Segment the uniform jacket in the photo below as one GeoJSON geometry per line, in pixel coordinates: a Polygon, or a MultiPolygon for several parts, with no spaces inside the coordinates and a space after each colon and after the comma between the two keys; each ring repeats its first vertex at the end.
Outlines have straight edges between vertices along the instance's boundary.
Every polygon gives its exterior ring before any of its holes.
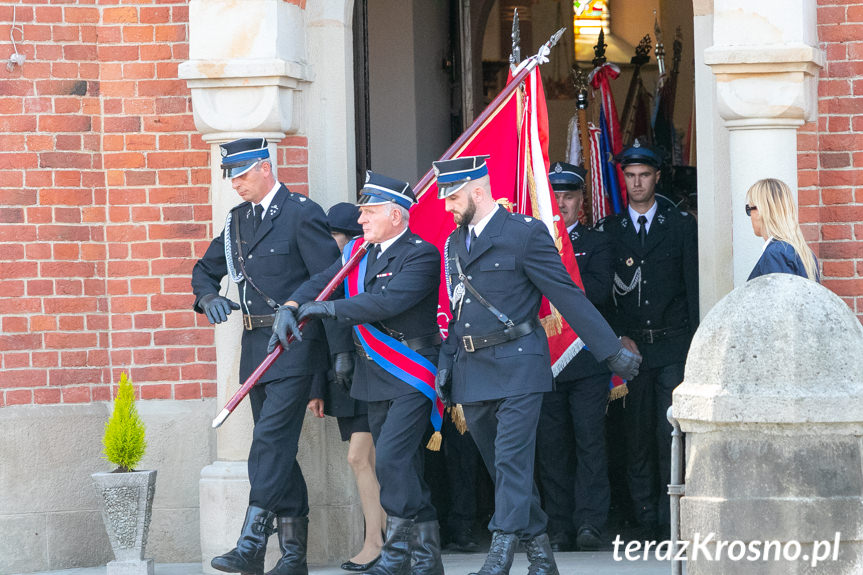
{"type": "MultiPolygon", "coordinates": [[[[585,294],[592,304],[606,317],[611,299],[613,271],[611,245],[604,233],[579,224],[569,234],[584,287],[585,294]]],[[[604,362],[598,362],[587,350],[582,350],[561,372],[556,379],[557,382],[566,382],[605,372],[610,373],[604,362]]]]}
{"type": "MultiPolygon", "coordinates": [[[[539,220],[498,208],[483,231],[472,244],[469,255],[465,245],[467,227],[459,227],[449,236],[447,270],[453,286],[459,283],[454,259],[457,255],[468,280],[483,297],[517,324],[537,317],[543,293],[587,344],[595,358],[603,360],[617,352],[620,345],[612,330],[581,290],[574,283],[563,265],[546,226],[539,220]]],[[[552,386],[548,341],[541,327],[518,339],[468,353],[461,344],[464,335],[480,336],[499,331],[504,325],[467,291],[460,310],[456,306],[441,355],[440,368],[452,366],[454,402],[461,403],[482,401],[529,393],[550,391],[552,386]]]]}
{"type": "MultiPolygon", "coordinates": [[[[338,323],[349,325],[370,323],[390,335],[397,331],[405,340],[437,334],[439,330],[436,319],[440,273],[440,255],[437,249],[408,230],[383,252],[379,258],[367,266],[363,293],[344,300],[343,283],[332,296],[338,323]]],[[[353,398],[365,401],[381,401],[416,392],[413,387],[390,374],[373,362],[358,355],[351,392],[353,398]]],[[[311,300],[343,265],[339,257],[330,267],[315,276],[292,295],[291,299],[301,304],[311,300]]],[[[437,362],[438,346],[417,350],[433,363],[437,362]]]]}
{"type": "Polygon", "coordinates": [[[647,235],[645,247],[641,247],[636,227],[629,217],[628,211],[601,220],[596,227],[607,233],[612,244],[615,285],[613,294],[614,308],[610,320],[618,335],[630,337],[635,340],[644,359],[642,368],[651,368],[685,361],[692,335],[697,328],[699,319],[697,225],[693,217],[680,211],[672,204],[660,201],[647,235]],[[687,328],[683,334],[648,343],[633,335],[643,330],[669,329],[687,328]]]}
{"type": "Polygon", "coordinates": [[[808,278],[803,262],[794,249],[789,243],[771,238],[768,243],[748,278],[748,281],[760,276],[772,273],[785,273],[797,275],[804,278],[808,278]]]}
{"type": "MultiPolygon", "coordinates": [[[[251,202],[244,202],[231,210],[232,219],[239,222],[240,245],[245,257],[245,269],[256,285],[279,305],[302,283],[338,256],[338,247],[328,230],[324,212],[316,203],[301,194],[292,193],[283,184],[274,197],[256,233],[252,233],[254,216],[251,202]]],[[[326,370],[329,363],[327,347],[321,322],[312,322],[303,331],[303,342],[292,345],[288,353],[283,353],[261,378],[263,382],[294,375],[309,374],[326,370]]],[[[195,264],[192,274],[192,287],[196,298],[194,310],[202,314],[199,302],[203,295],[219,293],[221,279],[228,273],[224,247],[225,230],[211,242],[203,257],[195,264]]],[[[239,380],[244,381],[264,359],[272,327],[243,330],[239,380]]],[[[274,309],[243,279],[238,285],[243,313],[258,315],[274,314],[274,309]]],[[[233,222],[229,233],[234,267],[239,274],[237,238],[233,222]]]]}

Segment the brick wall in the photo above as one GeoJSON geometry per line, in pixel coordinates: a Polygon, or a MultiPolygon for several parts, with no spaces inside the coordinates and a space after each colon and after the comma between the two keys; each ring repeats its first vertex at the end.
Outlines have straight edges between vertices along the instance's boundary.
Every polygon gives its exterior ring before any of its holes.
{"type": "MultiPolygon", "coordinates": [[[[191,312],[190,271],[212,236],[210,197],[209,148],[195,130],[187,84],[177,78],[177,65],[188,57],[188,2],[157,0],[41,0],[14,4],[14,17],[24,32],[14,36],[27,62],[10,72],[0,66],[0,259],[0,406],[31,403],[73,403],[110,400],[112,384],[125,369],[145,399],[194,399],[216,395],[213,332],[203,317],[191,312]]],[[[279,147],[279,176],[296,191],[308,193],[306,138],[289,136],[279,147]]],[[[8,38],[13,16],[13,5],[0,6],[0,37],[8,38]]],[[[0,58],[7,61],[12,46],[4,41],[0,47],[0,58]]]]}
{"type": "Polygon", "coordinates": [[[818,0],[818,33],[821,46],[827,57],[827,67],[821,71],[818,83],[818,121],[804,125],[798,138],[799,189],[800,216],[807,239],[822,262],[823,285],[838,293],[863,322],[863,0],[818,0]]]}

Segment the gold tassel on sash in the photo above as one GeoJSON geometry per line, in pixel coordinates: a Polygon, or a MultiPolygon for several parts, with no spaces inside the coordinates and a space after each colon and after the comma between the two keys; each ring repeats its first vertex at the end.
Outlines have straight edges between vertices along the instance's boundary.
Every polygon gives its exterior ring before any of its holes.
{"type": "Polygon", "coordinates": [[[442,440],[442,436],[440,431],[435,431],[432,435],[426,446],[427,449],[433,451],[439,451],[441,447],[442,440]]]}

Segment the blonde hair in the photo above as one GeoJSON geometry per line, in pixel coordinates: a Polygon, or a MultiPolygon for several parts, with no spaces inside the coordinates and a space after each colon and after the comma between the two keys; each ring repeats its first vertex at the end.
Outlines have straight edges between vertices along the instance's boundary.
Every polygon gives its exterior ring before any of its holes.
{"type": "Polygon", "coordinates": [[[808,278],[813,280],[817,280],[817,265],[814,255],[806,243],[798,222],[798,210],[796,202],[788,186],[783,181],[772,178],[766,178],[758,181],[749,188],[746,195],[747,203],[757,208],[761,219],[763,233],[768,237],[783,241],[792,246],[803,264],[808,278]]]}

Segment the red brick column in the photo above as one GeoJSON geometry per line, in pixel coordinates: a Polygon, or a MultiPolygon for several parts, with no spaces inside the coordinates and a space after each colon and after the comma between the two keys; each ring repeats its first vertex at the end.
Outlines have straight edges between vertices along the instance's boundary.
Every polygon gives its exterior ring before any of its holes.
{"type": "Polygon", "coordinates": [[[827,54],[827,67],[821,71],[818,84],[819,112],[818,122],[808,124],[800,130],[798,150],[800,218],[807,238],[821,261],[824,285],[839,295],[863,322],[863,39],[863,0],[818,0],[818,33],[822,48],[827,54]]]}
{"type": "MultiPolygon", "coordinates": [[[[216,395],[213,331],[202,316],[191,312],[190,269],[218,229],[211,229],[209,148],[195,131],[187,82],[177,79],[177,65],[188,58],[188,3],[184,0],[123,2],[98,0],[84,7],[59,0],[15,5],[15,20],[24,30],[18,49],[28,57],[24,64],[10,72],[0,68],[0,314],[2,321],[0,340],[0,406],[31,403],[76,403],[111,399],[111,384],[126,370],[144,399],[194,399],[216,395]]],[[[279,175],[293,190],[308,194],[307,139],[293,135],[279,146],[279,175]]],[[[0,33],[6,38],[13,18],[13,6],[0,6],[0,33]]],[[[8,58],[12,46],[4,42],[0,58],[8,58]]]]}

